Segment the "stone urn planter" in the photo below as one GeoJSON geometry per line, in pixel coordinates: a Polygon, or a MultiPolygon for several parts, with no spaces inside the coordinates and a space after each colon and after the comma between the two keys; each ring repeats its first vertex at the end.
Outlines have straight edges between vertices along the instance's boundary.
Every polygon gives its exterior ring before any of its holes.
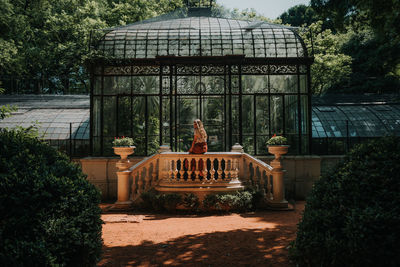
{"type": "Polygon", "coordinates": [[[129,161],[127,157],[132,154],[134,153],[135,146],[128,146],[124,147],[113,147],[114,151],[115,154],[121,157],[117,164],[117,169],[118,167],[120,171],[126,167],[126,169],[129,168],[129,161]]]}
{"type": "Polygon", "coordinates": [[[267,148],[269,153],[274,155],[275,157],[274,161],[272,162],[277,161],[281,162],[281,156],[288,153],[289,145],[268,145],[267,148]]]}

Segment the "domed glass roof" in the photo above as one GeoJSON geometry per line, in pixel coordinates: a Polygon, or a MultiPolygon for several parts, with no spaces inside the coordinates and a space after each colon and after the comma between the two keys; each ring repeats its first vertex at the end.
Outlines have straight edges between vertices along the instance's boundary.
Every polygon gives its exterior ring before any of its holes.
{"type": "Polygon", "coordinates": [[[159,56],[210,56],[243,55],[249,58],[295,58],[308,56],[303,42],[293,28],[261,21],[249,21],[209,17],[187,17],[185,18],[170,19],[158,21],[145,21],[111,29],[100,41],[97,46],[98,50],[103,51],[105,56],[117,59],[153,59],[159,56]]]}

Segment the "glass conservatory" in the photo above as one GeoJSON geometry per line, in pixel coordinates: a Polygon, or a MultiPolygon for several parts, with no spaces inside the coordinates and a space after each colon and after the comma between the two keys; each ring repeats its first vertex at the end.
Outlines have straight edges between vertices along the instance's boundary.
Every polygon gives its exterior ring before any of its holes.
{"type": "Polygon", "coordinates": [[[233,144],[240,143],[248,153],[255,155],[267,154],[265,142],[274,134],[287,136],[293,154],[309,153],[311,142],[311,115],[310,66],[313,60],[303,42],[294,28],[258,21],[246,21],[205,16],[191,16],[190,12],[186,16],[145,21],[110,29],[93,45],[101,57],[90,61],[91,80],[90,135],[92,154],[96,156],[112,155],[112,140],[118,136],[130,136],[134,138],[136,147],[135,155],[149,155],[155,153],[161,144],[167,144],[175,151],[188,151],[193,137],[193,120],[197,118],[202,120],[207,131],[209,151],[229,151],[233,144]]]}

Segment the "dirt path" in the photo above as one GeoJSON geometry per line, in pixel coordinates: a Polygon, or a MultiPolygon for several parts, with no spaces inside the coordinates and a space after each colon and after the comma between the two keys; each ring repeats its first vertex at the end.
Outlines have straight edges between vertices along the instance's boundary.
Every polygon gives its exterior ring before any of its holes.
{"type": "Polygon", "coordinates": [[[287,245],[294,239],[298,222],[305,203],[296,203],[295,211],[270,211],[251,213],[206,216],[202,215],[116,214],[103,214],[102,219],[106,222],[103,226],[103,237],[104,241],[103,258],[98,266],[161,266],[165,265],[180,266],[289,266],[287,245]]]}

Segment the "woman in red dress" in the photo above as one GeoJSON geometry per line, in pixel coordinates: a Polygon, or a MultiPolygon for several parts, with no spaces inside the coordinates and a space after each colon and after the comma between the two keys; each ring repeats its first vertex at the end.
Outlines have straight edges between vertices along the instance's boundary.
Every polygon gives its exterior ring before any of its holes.
{"type": "MultiPolygon", "coordinates": [[[[203,123],[198,119],[197,118],[194,122],[194,137],[191,148],[188,150],[189,154],[203,154],[207,152],[207,134],[203,126],[203,123]]],[[[203,169],[203,163],[204,165],[203,159],[198,160],[198,165],[197,169],[201,172],[203,169]]],[[[196,162],[193,158],[191,164],[191,170],[194,171],[196,170],[196,162]]],[[[184,164],[186,168],[187,171],[188,169],[188,162],[186,159],[184,164]]]]}
{"type": "Polygon", "coordinates": [[[203,123],[198,119],[197,118],[194,122],[194,137],[192,145],[188,152],[191,154],[202,154],[206,152],[207,152],[207,134],[203,126],[203,123]]]}

